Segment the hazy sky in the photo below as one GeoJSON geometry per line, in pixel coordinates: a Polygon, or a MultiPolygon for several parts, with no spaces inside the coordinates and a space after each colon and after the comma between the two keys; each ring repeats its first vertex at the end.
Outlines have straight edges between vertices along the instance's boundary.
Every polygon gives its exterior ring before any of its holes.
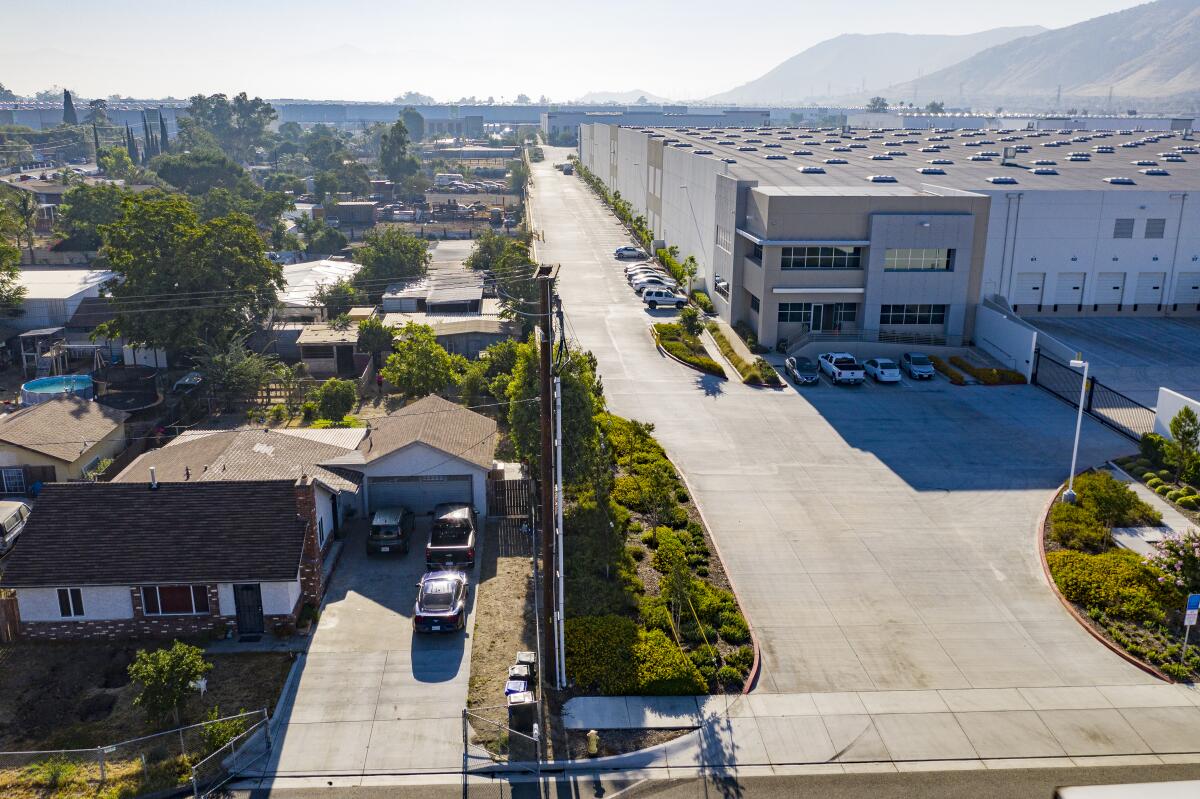
{"type": "Polygon", "coordinates": [[[411,89],[446,101],[469,95],[511,98],[520,93],[568,101],[588,91],[639,89],[681,100],[706,96],[750,80],[806,47],[842,33],[969,33],[1000,26],[1036,24],[1055,28],[1138,4],[1133,0],[1007,0],[978,3],[967,0],[750,0],[528,0],[518,3],[470,0],[286,0],[278,3],[255,0],[55,0],[46,3],[5,1],[5,43],[0,50],[0,82],[22,94],[60,84],[85,96],[183,97],[199,92],[247,92],[271,98],[386,100],[411,89]]]}

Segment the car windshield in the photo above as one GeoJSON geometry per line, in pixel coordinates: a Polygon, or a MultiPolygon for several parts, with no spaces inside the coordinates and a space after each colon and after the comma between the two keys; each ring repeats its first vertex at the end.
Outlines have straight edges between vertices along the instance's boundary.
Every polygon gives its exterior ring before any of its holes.
{"type": "Polygon", "coordinates": [[[916,366],[928,366],[932,364],[927,357],[920,355],[915,355],[910,357],[911,363],[916,366]]]}
{"type": "Polygon", "coordinates": [[[877,363],[878,368],[883,369],[895,369],[896,367],[895,363],[891,361],[887,360],[879,360],[877,363]]]}
{"type": "Polygon", "coordinates": [[[795,368],[800,371],[816,371],[816,366],[812,361],[807,359],[800,359],[795,362],[795,368]]]}
{"type": "Polygon", "coordinates": [[[432,580],[424,583],[421,592],[420,603],[423,610],[449,610],[453,603],[455,591],[454,584],[451,580],[432,580]]]}

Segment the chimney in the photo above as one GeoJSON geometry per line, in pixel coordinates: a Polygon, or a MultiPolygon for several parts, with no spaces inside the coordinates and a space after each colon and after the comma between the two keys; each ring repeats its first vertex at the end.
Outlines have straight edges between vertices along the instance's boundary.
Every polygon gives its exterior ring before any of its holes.
{"type": "Polygon", "coordinates": [[[158,490],[158,482],[156,476],[156,468],[153,466],[149,467],[150,479],[150,486],[151,490],[158,490]]]}

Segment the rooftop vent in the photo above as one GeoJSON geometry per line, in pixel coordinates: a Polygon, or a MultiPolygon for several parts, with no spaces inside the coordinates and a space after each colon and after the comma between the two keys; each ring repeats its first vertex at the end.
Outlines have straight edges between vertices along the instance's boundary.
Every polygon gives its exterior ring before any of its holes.
{"type": "Polygon", "coordinates": [[[867,178],[870,182],[877,183],[896,183],[897,181],[895,177],[890,175],[872,175],[867,178]]]}
{"type": "Polygon", "coordinates": [[[825,170],[821,167],[817,166],[803,166],[797,170],[803,174],[824,174],[825,170]]]}
{"type": "Polygon", "coordinates": [[[1115,185],[1135,185],[1135,181],[1131,178],[1118,176],[1109,177],[1103,178],[1104,182],[1115,185]]]}
{"type": "Polygon", "coordinates": [[[1018,181],[1014,178],[1010,176],[995,176],[987,178],[987,181],[993,184],[999,184],[1008,185],[1017,184],[1018,181]]]}
{"type": "Polygon", "coordinates": [[[1057,170],[1053,168],[1047,167],[1042,167],[1031,170],[1031,173],[1035,175],[1044,175],[1046,176],[1059,174],[1057,170]]]}

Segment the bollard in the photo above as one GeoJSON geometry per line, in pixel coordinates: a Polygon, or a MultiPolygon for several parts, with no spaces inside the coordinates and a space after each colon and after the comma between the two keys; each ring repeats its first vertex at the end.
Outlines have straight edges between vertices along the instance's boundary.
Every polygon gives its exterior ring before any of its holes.
{"type": "Polygon", "coordinates": [[[586,736],[587,744],[587,753],[589,757],[595,757],[598,755],[599,739],[599,735],[597,731],[593,729],[588,731],[586,736]]]}

